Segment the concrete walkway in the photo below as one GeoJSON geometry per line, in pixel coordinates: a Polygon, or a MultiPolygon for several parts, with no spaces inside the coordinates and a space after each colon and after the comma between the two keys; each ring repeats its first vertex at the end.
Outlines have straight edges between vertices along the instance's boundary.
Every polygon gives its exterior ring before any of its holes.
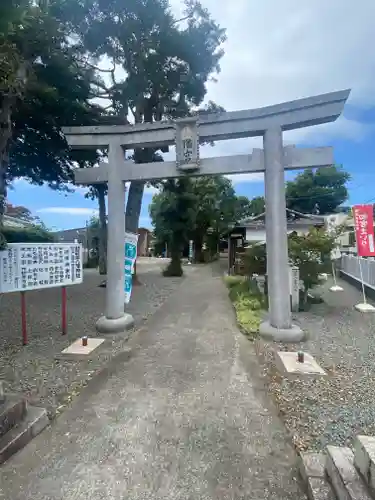
{"type": "Polygon", "coordinates": [[[0,498],[16,500],[100,500],[175,500],[304,499],[294,469],[296,457],[287,442],[284,429],[265,394],[252,346],[237,330],[232,310],[221,277],[207,266],[189,270],[189,275],[173,297],[153,316],[148,325],[130,341],[134,353],[128,362],[121,357],[106,375],[95,381],[52,426],[0,469],[0,498]]]}

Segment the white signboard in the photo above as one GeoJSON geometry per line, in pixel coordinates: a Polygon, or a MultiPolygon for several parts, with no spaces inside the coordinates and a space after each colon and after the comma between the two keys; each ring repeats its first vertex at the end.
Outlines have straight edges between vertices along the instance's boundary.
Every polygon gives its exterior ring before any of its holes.
{"type": "Polygon", "coordinates": [[[71,285],[81,283],[83,279],[82,256],[82,248],[80,244],[74,243],[15,243],[13,244],[8,244],[6,249],[0,252],[0,293],[5,293],[71,285]]]}

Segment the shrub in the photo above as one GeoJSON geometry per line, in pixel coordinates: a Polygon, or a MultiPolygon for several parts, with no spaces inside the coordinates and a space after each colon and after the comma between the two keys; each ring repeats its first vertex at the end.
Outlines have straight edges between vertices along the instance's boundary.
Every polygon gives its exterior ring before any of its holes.
{"type": "Polygon", "coordinates": [[[253,339],[258,331],[261,320],[261,310],[265,308],[266,303],[264,298],[255,284],[251,281],[241,276],[229,276],[224,279],[229,290],[229,296],[234,306],[238,324],[243,333],[250,338],[253,339]]]}
{"type": "Polygon", "coordinates": [[[331,263],[330,258],[330,254],[335,245],[335,237],[328,235],[325,231],[317,229],[311,229],[308,234],[300,236],[295,235],[289,238],[289,257],[293,264],[299,268],[300,276],[304,286],[303,301],[304,305],[308,299],[308,293],[311,288],[319,284],[319,275],[330,270],[331,263]]]}
{"type": "Polygon", "coordinates": [[[242,257],[244,268],[245,275],[252,276],[253,274],[264,275],[266,274],[267,267],[266,254],[266,244],[262,245],[254,245],[246,249],[242,257]]]}
{"type": "Polygon", "coordinates": [[[2,232],[5,238],[8,243],[31,243],[54,242],[54,235],[43,228],[38,226],[31,226],[26,228],[14,228],[4,227],[2,232]]]}

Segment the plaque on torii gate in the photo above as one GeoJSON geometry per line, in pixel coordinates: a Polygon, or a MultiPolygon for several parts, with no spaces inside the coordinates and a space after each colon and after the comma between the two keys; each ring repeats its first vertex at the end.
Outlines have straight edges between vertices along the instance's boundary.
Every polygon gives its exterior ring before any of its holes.
{"type": "Polygon", "coordinates": [[[176,120],[175,125],[176,132],[175,133],[176,161],[177,168],[182,172],[190,172],[199,169],[199,144],[198,121],[198,117],[189,117],[176,120]]]}
{"type": "Polygon", "coordinates": [[[350,92],[346,90],[298,100],[258,109],[215,113],[173,122],[161,122],[149,124],[79,127],[68,127],[63,130],[71,148],[108,148],[108,163],[95,168],[76,169],[75,180],[77,184],[91,184],[108,182],[108,209],[107,294],[105,315],[97,321],[97,330],[103,333],[124,331],[133,324],[132,317],[124,312],[124,273],[122,260],[125,226],[124,206],[125,196],[125,181],[161,179],[185,176],[209,175],[264,172],[265,178],[267,261],[269,300],[269,320],[261,324],[260,333],[276,340],[296,342],[303,339],[303,333],[300,328],[292,324],[289,295],[289,277],[284,169],[313,168],[334,164],[332,148],[307,148],[283,147],[282,135],[284,131],[335,121],[340,115],[350,92]],[[263,136],[263,150],[253,150],[252,154],[213,158],[199,159],[199,143],[256,136],[263,136]],[[125,160],[124,150],[139,147],[162,148],[176,143],[177,155],[176,161],[138,164],[125,160]]]}

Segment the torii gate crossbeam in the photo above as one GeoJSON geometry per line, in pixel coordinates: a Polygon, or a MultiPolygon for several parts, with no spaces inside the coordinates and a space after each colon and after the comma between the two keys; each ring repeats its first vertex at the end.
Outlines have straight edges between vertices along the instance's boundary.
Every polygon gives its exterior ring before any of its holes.
{"type": "Polygon", "coordinates": [[[303,339],[303,332],[292,323],[290,310],[287,235],[284,168],[306,168],[333,165],[333,156],[331,148],[320,148],[304,149],[283,147],[282,131],[335,121],[340,116],[350,91],[345,90],[253,110],[213,114],[198,117],[196,123],[191,128],[190,144],[197,143],[195,164],[181,165],[181,144],[187,145],[186,139],[178,143],[177,138],[180,129],[186,131],[185,121],[122,126],[69,127],[64,130],[69,146],[78,149],[108,147],[108,164],[97,168],[76,170],[76,183],[91,184],[108,181],[108,214],[107,293],[106,314],[96,322],[98,331],[112,333],[124,331],[134,323],[132,317],[124,312],[124,271],[123,256],[125,223],[124,208],[126,180],[165,178],[175,176],[254,172],[265,171],[267,261],[270,319],[261,325],[261,333],[276,340],[296,342],[303,339]],[[234,156],[230,167],[231,157],[199,160],[198,142],[203,142],[254,136],[263,136],[264,151],[255,149],[253,154],[234,156]],[[124,161],[124,150],[139,147],[163,147],[176,143],[177,163],[171,162],[134,165],[124,161]]]}

